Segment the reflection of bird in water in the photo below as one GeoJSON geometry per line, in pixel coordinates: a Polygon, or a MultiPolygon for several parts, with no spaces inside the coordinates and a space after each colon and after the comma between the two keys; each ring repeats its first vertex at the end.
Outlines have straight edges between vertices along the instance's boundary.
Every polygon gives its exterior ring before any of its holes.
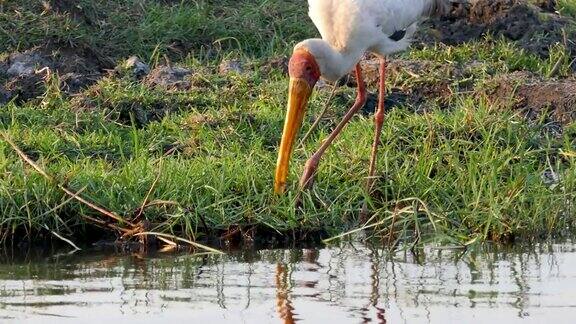
{"type": "Polygon", "coordinates": [[[372,307],[376,310],[377,316],[377,323],[386,324],[385,309],[378,306],[380,297],[380,265],[381,259],[379,255],[377,250],[371,248],[371,285],[372,289],[370,301],[372,307]]]}
{"type": "Polygon", "coordinates": [[[342,121],[322,144],[318,151],[307,161],[300,183],[304,187],[311,185],[321,157],[352,117],[366,102],[367,94],[359,61],[366,52],[371,52],[381,58],[380,77],[380,93],[378,109],[375,115],[376,133],[371,157],[367,187],[370,189],[375,170],[377,148],[384,118],[384,108],[386,56],[407,49],[416,30],[417,24],[422,17],[442,11],[448,7],[450,0],[309,0],[309,14],[321,35],[322,39],[308,39],[296,45],[289,64],[290,83],[289,88],[288,108],[277,163],[275,179],[275,193],[282,193],[285,189],[290,157],[298,131],[301,126],[308,100],[316,83],[320,77],[335,82],[355,67],[358,86],[357,100],[342,121]]]}
{"type": "Polygon", "coordinates": [[[277,292],[276,297],[278,314],[285,324],[291,324],[295,323],[294,313],[294,309],[292,303],[290,299],[289,278],[286,264],[278,263],[276,269],[276,284],[277,292]]]}
{"type": "Polygon", "coordinates": [[[379,306],[380,292],[380,264],[381,260],[377,250],[369,246],[370,252],[370,268],[371,272],[370,277],[370,281],[371,291],[370,295],[369,304],[359,309],[362,317],[362,323],[370,323],[374,322],[381,324],[387,324],[386,313],[385,309],[379,306]],[[376,313],[376,320],[373,319],[368,315],[372,308],[376,313]]]}

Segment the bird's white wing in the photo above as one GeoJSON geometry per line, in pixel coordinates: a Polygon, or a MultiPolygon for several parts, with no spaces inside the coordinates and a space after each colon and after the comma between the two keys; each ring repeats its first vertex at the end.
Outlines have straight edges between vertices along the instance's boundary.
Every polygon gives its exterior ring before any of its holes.
{"type": "Polygon", "coordinates": [[[368,35],[374,36],[374,28],[378,28],[385,34],[389,36],[400,30],[405,30],[427,16],[448,6],[450,0],[308,0],[309,6],[309,15],[323,38],[336,48],[343,48],[347,44],[351,44],[353,39],[360,37],[364,38],[368,35]]]}
{"type": "Polygon", "coordinates": [[[451,0],[309,0],[309,14],[324,40],[328,42],[332,47],[340,52],[346,52],[362,50],[368,50],[382,55],[386,55],[405,50],[410,45],[410,39],[416,28],[417,23],[423,18],[444,7],[451,0]],[[395,32],[406,30],[406,38],[399,41],[390,38],[395,32]]]}
{"type": "Polygon", "coordinates": [[[384,34],[391,35],[400,30],[405,30],[422,20],[424,18],[438,12],[441,12],[447,9],[449,5],[450,0],[360,0],[372,13],[375,20],[381,24],[381,28],[384,34]]]}

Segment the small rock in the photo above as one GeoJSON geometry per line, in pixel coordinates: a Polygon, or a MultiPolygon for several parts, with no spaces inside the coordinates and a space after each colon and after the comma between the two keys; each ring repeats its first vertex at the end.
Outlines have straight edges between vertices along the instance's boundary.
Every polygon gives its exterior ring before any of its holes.
{"type": "Polygon", "coordinates": [[[20,53],[12,54],[9,59],[9,67],[6,73],[10,76],[17,77],[30,76],[34,74],[36,70],[39,70],[49,66],[48,62],[40,55],[36,53],[32,52],[26,53],[20,53]]]}
{"type": "Polygon", "coordinates": [[[145,76],[149,73],[150,73],[150,66],[140,60],[137,56],[132,56],[126,61],[125,66],[125,68],[131,70],[133,74],[136,78],[141,78],[145,76]]]}
{"type": "Polygon", "coordinates": [[[153,87],[159,87],[171,90],[172,89],[180,90],[184,90],[190,88],[191,84],[188,78],[192,73],[191,70],[181,67],[159,66],[150,72],[145,81],[146,84],[153,87]]]}
{"type": "Polygon", "coordinates": [[[219,68],[219,73],[222,75],[226,75],[231,73],[235,73],[240,74],[244,73],[244,68],[242,62],[239,60],[224,60],[220,63],[219,68]]]}
{"type": "Polygon", "coordinates": [[[21,62],[14,62],[7,71],[8,74],[12,76],[24,76],[33,74],[35,70],[33,66],[27,66],[25,63],[21,62]]]}

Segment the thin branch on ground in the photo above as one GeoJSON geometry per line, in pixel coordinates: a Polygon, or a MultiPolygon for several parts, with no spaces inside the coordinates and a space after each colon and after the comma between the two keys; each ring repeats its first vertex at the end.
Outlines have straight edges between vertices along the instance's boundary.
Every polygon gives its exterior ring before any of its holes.
{"type": "MultiPolygon", "coordinates": [[[[33,168],[40,174],[48,180],[55,183],[57,187],[76,200],[84,204],[94,210],[97,211],[103,215],[113,219],[121,223],[126,223],[132,227],[136,227],[134,224],[126,220],[112,212],[100,207],[93,203],[88,201],[69,189],[63,185],[56,182],[54,178],[48,174],[35,162],[18,147],[6,133],[2,133],[4,139],[14,150],[21,158],[25,162],[33,168]]],[[[128,230],[117,227],[116,228],[122,231],[126,232],[128,230]]],[[[95,220],[95,219],[84,215],[82,216],[88,219],[95,220]]],[[[101,224],[111,225],[106,223],[102,221],[97,222],[101,224]]]]}

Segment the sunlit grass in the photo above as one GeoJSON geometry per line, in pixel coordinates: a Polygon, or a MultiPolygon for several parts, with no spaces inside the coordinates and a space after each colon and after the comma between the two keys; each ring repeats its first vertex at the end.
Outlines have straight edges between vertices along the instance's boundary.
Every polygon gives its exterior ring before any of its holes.
{"type": "MultiPolygon", "coordinates": [[[[525,52],[509,41],[493,37],[456,46],[429,46],[404,54],[403,58],[428,61],[466,71],[466,87],[454,80],[448,108],[431,99],[421,104],[426,109],[405,104],[387,111],[376,190],[370,198],[363,190],[373,132],[371,117],[356,116],[322,161],[313,191],[302,193],[302,208],[296,208],[297,180],[306,159],[331,130],[354,97],[354,88],[339,87],[337,104],[303,148],[296,148],[286,196],[274,196],[272,188],[276,151],[283,122],[287,81],[280,71],[263,72],[258,67],[269,58],[289,52],[293,42],[316,35],[299,1],[191,1],[174,2],[168,5],[155,1],[116,1],[80,1],[86,16],[97,25],[80,22],[67,14],[46,13],[39,3],[6,4],[0,15],[0,27],[19,29],[21,33],[0,33],[0,52],[3,56],[14,50],[41,44],[47,37],[71,45],[88,44],[119,60],[136,53],[153,66],[164,62],[164,54],[193,71],[193,78],[200,78],[190,90],[170,92],[149,87],[120,70],[75,97],[68,97],[58,89],[57,74],[47,81],[47,90],[43,97],[23,104],[14,102],[0,107],[0,130],[14,140],[18,146],[59,182],[78,192],[89,200],[130,220],[146,199],[151,203],[143,214],[155,227],[151,230],[197,237],[211,237],[234,226],[265,228],[285,234],[294,231],[313,231],[336,235],[361,226],[358,213],[367,199],[376,237],[456,243],[528,239],[565,234],[574,224],[574,203],[576,196],[576,125],[565,125],[561,136],[550,135],[542,121],[528,121],[511,107],[491,105],[481,91],[495,75],[527,70],[546,79],[553,71],[558,78],[570,74],[569,56],[562,44],[553,47],[547,60],[525,52]],[[239,56],[246,62],[246,73],[222,76],[215,72],[222,57],[239,56]],[[11,20],[15,7],[20,9],[19,19],[11,20]],[[191,55],[179,55],[179,49],[191,55]]],[[[0,141],[0,238],[28,234],[34,240],[42,227],[77,239],[94,229],[80,215],[95,216],[95,212],[70,198],[49,181],[29,168],[6,142],[0,141]]],[[[419,82],[434,82],[447,76],[434,71],[417,76],[400,73],[388,83],[390,88],[410,88],[419,82]]],[[[313,98],[303,128],[307,130],[328,94],[320,89],[313,98]]]]}
{"type": "Polygon", "coordinates": [[[315,33],[312,25],[303,23],[301,19],[306,19],[306,7],[298,1],[263,1],[256,3],[247,0],[235,1],[228,0],[215,2],[206,0],[171,2],[124,0],[120,1],[88,0],[78,1],[71,13],[59,11],[54,7],[47,10],[40,2],[27,0],[20,2],[9,2],[4,5],[0,15],[0,52],[46,44],[47,37],[57,44],[77,46],[87,45],[98,50],[101,54],[121,58],[136,54],[148,59],[153,55],[163,55],[182,56],[184,52],[189,52],[198,57],[211,57],[221,54],[221,50],[239,50],[243,53],[256,56],[287,51],[291,41],[315,33]],[[75,16],[81,19],[71,19],[75,16]]]}
{"type": "MultiPolygon", "coordinates": [[[[259,81],[258,73],[221,80],[215,75],[213,84],[223,87],[214,91],[197,90],[161,95],[132,81],[102,80],[97,111],[76,111],[72,102],[66,101],[58,107],[41,109],[33,104],[23,106],[7,105],[0,114],[3,129],[50,173],[74,190],[80,190],[94,202],[127,217],[140,207],[155,178],[159,180],[149,200],[168,202],[146,209],[146,218],[160,225],[159,230],[198,236],[205,234],[204,222],[212,229],[224,230],[233,225],[258,225],[281,231],[293,229],[326,230],[335,235],[356,225],[359,209],[366,196],[362,189],[367,167],[373,125],[369,118],[355,118],[323,160],[314,191],[304,194],[303,211],[294,208],[294,195],[298,190],[296,182],[304,161],[329,131],[330,123],[325,123],[304,148],[296,151],[290,176],[289,195],[281,197],[273,195],[271,187],[278,140],[282,126],[285,80],[259,81]],[[117,104],[128,101],[146,111],[158,105],[158,100],[174,103],[159,120],[138,124],[128,106],[117,104]]],[[[560,140],[548,136],[541,125],[529,125],[512,111],[491,107],[482,99],[461,96],[455,99],[456,107],[450,111],[432,110],[421,116],[400,108],[390,111],[385,124],[377,190],[370,202],[371,208],[386,223],[389,212],[406,207],[406,199],[416,199],[415,215],[394,220],[395,230],[410,236],[417,227],[423,237],[464,242],[477,237],[482,240],[555,234],[572,223],[570,204],[574,199],[576,180],[574,157],[560,155],[572,151],[575,144],[574,131],[569,128],[560,140]],[[561,176],[562,182],[553,186],[544,182],[541,175],[550,170],[561,176]],[[422,213],[422,205],[430,214],[422,213]]],[[[68,198],[53,185],[28,169],[7,144],[0,144],[2,157],[0,185],[3,198],[0,202],[4,230],[24,226],[31,230],[43,224],[62,232],[84,224],[77,215],[94,213],[80,204],[71,202],[56,211],[50,211],[68,198]]],[[[327,94],[321,92],[312,102],[313,112],[327,94]]],[[[313,116],[309,114],[303,128],[308,127],[313,116]]]]}

